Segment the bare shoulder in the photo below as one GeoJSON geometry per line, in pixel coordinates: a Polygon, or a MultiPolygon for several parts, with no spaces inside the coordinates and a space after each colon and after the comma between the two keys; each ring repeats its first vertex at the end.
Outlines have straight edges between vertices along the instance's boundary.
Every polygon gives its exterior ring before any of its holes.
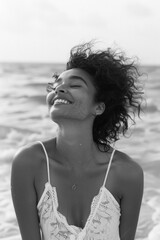
{"type": "Polygon", "coordinates": [[[130,157],[126,154],[122,152],[118,151],[116,153],[115,160],[117,164],[116,165],[116,171],[118,179],[119,184],[123,193],[130,189],[134,190],[134,189],[138,190],[137,187],[141,189],[142,191],[143,187],[143,171],[141,166],[130,157]]]}
{"type": "Polygon", "coordinates": [[[29,172],[30,170],[30,176],[39,163],[39,159],[40,151],[39,152],[40,147],[38,142],[34,142],[36,143],[29,144],[22,147],[18,149],[18,150],[15,155],[13,159],[12,166],[15,170],[16,171],[20,171],[24,172],[28,170],[29,172]]]}
{"type": "MultiPolygon", "coordinates": [[[[40,168],[43,167],[41,166],[47,162],[44,162],[45,156],[44,149],[43,151],[42,146],[39,141],[33,143],[29,144],[28,144],[18,149],[13,159],[12,168],[13,168],[17,171],[24,171],[26,172],[27,170],[30,171],[30,177],[31,175],[35,176],[40,168]]],[[[48,153],[52,152],[50,150],[54,142],[54,139],[51,139],[43,141],[43,145],[44,145],[47,151],[47,153],[50,152],[48,153]]]]}
{"type": "Polygon", "coordinates": [[[126,174],[119,174],[124,177],[127,176],[128,179],[128,174],[131,178],[142,174],[143,174],[143,171],[140,165],[131,158],[131,157],[124,153],[119,151],[116,151],[116,157],[118,168],[120,172],[120,173],[124,173],[126,174]]]}

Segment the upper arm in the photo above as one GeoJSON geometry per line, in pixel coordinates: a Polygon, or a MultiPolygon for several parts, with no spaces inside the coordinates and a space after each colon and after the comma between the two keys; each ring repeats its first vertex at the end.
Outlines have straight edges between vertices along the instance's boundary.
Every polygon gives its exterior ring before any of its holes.
{"type": "Polygon", "coordinates": [[[120,229],[120,239],[123,240],[133,240],[135,236],[138,220],[141,203],[142,199],[143,191],[143,172],[141,168],[141,167],[136,164],[134,166],[128,169],[129,171],[125,173],[125,179],[123,179],[123,183],[122,191],[123,193],[121,201],[121,210],[120,229]]]}
{"type": "Polygon", "coordinates": [[[33,155],[29,149],[23,149],[17,153],[13,160],[11,178],[11,190],[13,202],[18,222],[23,240],[40,240],[39,219],[38,221],[37,207],[36,209],[37,203],[36,192],[34,186],[34,165],[30,162],[33,162],[33,155]]]}

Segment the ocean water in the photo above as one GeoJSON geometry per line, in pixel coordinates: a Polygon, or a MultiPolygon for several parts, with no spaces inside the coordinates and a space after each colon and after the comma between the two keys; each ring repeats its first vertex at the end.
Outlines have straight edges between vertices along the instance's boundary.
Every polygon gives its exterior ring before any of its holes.
{"type": "MultiPolygon", "coordinates": [[[[0,239],[7,240],[21,240],[19,231],[11,199],[10,186],[10,175],[12,159],[17,149],[21,146],[34,141],[49,138],[55,134],[56,126],[49,118],[47,107],[45,103],[46,91],[46,85],[51,79],[53,72],[60,72],[64,70],[64,64],[59,64],[1,63],[0,66],[0,148],[1,152],[0,157],[0,239]]],[[[136,240],[160,240],[160,66],[145,66],[140,69],[146,74],[142,76],[142,81],[144,85],[146,101],[146,105],[140,120],[138,118],[136,126],[132,126],[127,136],[116,143],[116,147],[120,150],[125,152],[141,165],[144,171],[144,192],[138,225],[136,235],[136,240]]]]}

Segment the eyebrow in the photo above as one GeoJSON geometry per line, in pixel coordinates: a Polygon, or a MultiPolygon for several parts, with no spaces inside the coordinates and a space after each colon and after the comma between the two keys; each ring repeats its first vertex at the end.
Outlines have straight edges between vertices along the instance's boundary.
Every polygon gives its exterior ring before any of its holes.
{"type": "MultiPolygon", "coordinates": [[[[83,80],[85,79],[80,76],[74,75],[72,75],[68,78],[71,80],[75,79],[83,81],[85,84],[86,86],[87,84],[85,80],[83,80]]],[[[61,78],[57,78],[56,81],[57,82],[61,81],[63,79],[61,78]]]]}

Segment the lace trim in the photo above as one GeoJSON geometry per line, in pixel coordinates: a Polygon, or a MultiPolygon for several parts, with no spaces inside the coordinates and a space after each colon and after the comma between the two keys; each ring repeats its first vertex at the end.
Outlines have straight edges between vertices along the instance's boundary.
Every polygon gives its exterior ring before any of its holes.
{"type": "Polygon", "coordinates": [[[52,202],[53,207],[55,211],[54,212],[58,220],[62,222],[69,231],[74,234],[77,234],[77,231],[76,230],[72,228],[72,226],[68,224],[66,217],[57,210],[59,204],[58,203],[58,199],[56,189],[56,187],[52,187],[50,183],[48,183],[49,187],[49,191],[51,192],[52,202]]]}
{"type": "Polygon", "coordinates": [[[38,208],[41,224],[42,231],[45,237],[44,239],[51,240],[55,239],[72,240],[87,240],[88,238],[97,239],[110,239],[110,236],[115,236],[118,240],[118,231],[120,211],[119,212],[120,207],[112,195],[105,187],[101,187],[99,192],[93,199],[91,205],[91,209],[90,214],[85,225],[83,229],[73,225],[69,225],[67,221],[66,217],[57,210],[58,204],[57,192],[55,187],[52,187],[49,183],[45,185],[44,195],[42,194],[43,198],[41,198],[38,204],[38,208]],[[106,195],[105,192],[103,189],[106,189],[106,195]]]}
{"type": "Polygon", "coordinates": [[[73,225],[69,225],[67,221],[66,217],[57,210],[58,206],[58,199],[56,189],[56,187],[52,187],[50,183],[46,183],[44,193],[43,193],[37,206],[38,210],[39,210],[39,214],[42,219],[42,221],[45,225],[45,222],[51,217],[52,220],[52,217],[50,215],[54,214],[56,220],[53,220],[52,226],[53,225],[60,226],[59,223],[61,223],[61,227],[63,228],[63,231],[59,230],[61,234],[75,235],[79,238],[75,238],[78,240],[79,239],[83,239],[87,231],[95,225],[95,222],[100,222],[99,218],[102,219],[104,214],[106,220],[106,217],[109,222],[111,217],[108,211],[116,211],[116,214],[118,218],[120,215],[120,207],[118,203],[114,197],[112,195],[106,188],[102,186],[100,189],[98,194],[93,198],[90,209],[90,213],[83,229],[73,225]],[[112,203],[114,204],[114,208],[113,206],[108,199],[108,196],[111,200],[112,198],[112,203]],[[106,190],[107,196],[104,196],[104,189],[106,190]],[[43,208],[43,212],[42,214],[42,210],[43,208]]]}
{"type": "Polygon", "coordinates": [[[37,208],[42,208],[41,204],[45,201],[49,201],[50,202],[52,198],[52,209],[54,209],[54,212],[56,216],[59,220],[65,224],[69,231],[70,230],[72,232],[77,234],[77,231],[74,229],[78,229],[84,231],[88,226],[90,222],[94,217],[97,209],[99,206],[100,199],[102,198],[103,194],[102,195],[103,188],[100,188],[99,193],[93,198],[90,209],[90,213],[88,217],[87,221],[83,229],[75,226],[73,225],[69,225],[65,216],[58,211],[57,209],[59,205],[58,203],[58,199],[57,195],[56,188],[51,186],[51,185],[48,181],[45,185],[45,189],[41,197],[37,206],[37,208]],[[44,199],[45,197],[45,200],[44,199]]]}
{"type": "Polygon", "coordinates": [[[37,205],[37,208],[39,208],[42,203],[44,198],[46,194],[49,194],[47,193],[50,189],[51,193],[52,196],[52,192],[54,192],[53,197],[56,208],[58,208],[58,203],[57,198],[58,200],[57,195],[56,188],[51,186],[49,182],[48,181],[45,185],[44,191],[43,192],[37,205]]]}
{"type": "Polygon", "coordinates": [[[99,206],[100,200],[102,199],[103,195],[103,188],[100,188],[99,193],[94,197],[92,201],[91,206],[90,214],[85,225],[84,229],[86,229],[94,217],[99,206]]]}
{"type": "Polygon", "coordinates": [[[116,206],[120,212],[120,206],[118,202],[108,189],[105,187],[104,186],[104,191],[108,192],[107,193],[113,201],[116,206]]]}

